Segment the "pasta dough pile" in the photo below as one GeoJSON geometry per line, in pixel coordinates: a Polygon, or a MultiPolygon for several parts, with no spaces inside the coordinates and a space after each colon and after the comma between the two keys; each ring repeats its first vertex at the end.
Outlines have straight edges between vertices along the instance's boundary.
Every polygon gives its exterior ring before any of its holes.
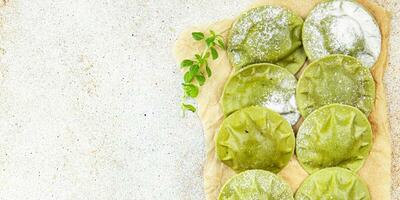
{"type": "MultiPolygon", "coordinates": [[[[228,46],[227,55],[222,54],[219,60],[210,63],[214,75],[204,87],[197,100],[199,104],[199,115],[204,127],[207,147],[207,158],[204,168],[205,191],[207,199],[226,199],[265,199],[277,196],[288,184],[296,194],[277,199],[323,199],[327,197],[333,199],[390,199],[390,155],[389,136],[382,79],[386,63],[389,27],[389,16],[386,11],[364,0],[359,0],[360,4],[353,1],[343,1],[295,0],[258,0],[257,6],[242,15],[253,17],[242,21],[247,26],[247,33],[241,35],[234,48],[228,46]],[[308,18],[313,12],[313,7],[330,7],[330,11],[320,13],[332,14],[339,9],[338,15],[329,16],[317,29],[324,35],[322,43],[330,53],[313,59],[306,44],[305,31],[308,18]],[[382,48],[372,45],[366,41],[372,39],[366,34],[359,34],[363,29],[361,20],[366,20],[371,19],[377,31],[375,44],[382,42],[382,48]],[[358,17],[350,16],[335,18],[352,12],[360,14],[366,12],[368,16],[358,17]],[[302,67],[304,62],[300,52],[306,52],[310,64],[302,67]],[[344,21],[343,29],[333,34],[327,34],[344,21]],[[296,14],[300,15],[305,21],[303,31],[298,30],[300,20],[296,14]],[[263,33],[268,35],[258,44],[247,37],[261,38],[263,33]],[[276,32],[267,33],[276,28],[285,36],[272,38],[276,32]],[[293,151],[291,140],[294,136],[298,147],[293,151]],[[245,64],[235,67],[234,58],[240,65],[240,58],[244,58],[245,64]],[[281,169],[277,175],[282,179],[275,182],[274,174],[281,169]],[[337,4],[339,1],[339,6],[320,6],[326,3],[337,4]],[[264,179],[245,178],[255,176],[268,176],[264,179]],[[294,132],[288,128],[294,121],[298,122],[293,128],[294,132]],[[346,38],[342,36],[346,31],[353,34],[346,38]],[[294,155],[287,164],[287,154],[294,155]],[[272,11],[262,11],[266,8],[273,8],[272,11]],[[304,117],[297,121],[299,113],[304,117]],[[341,8],[350,8],[355,9],[349,11],[341,8]],[[372,69],[365,61],[371,62],[372,69]],[[349,26],[356,28],[350,32],[349,26]],[[303,159],[295,158],[301,154],[303,159]],[[341,6],[349,3],[353,6],[341,6]],[[378,27],[373,16],[378,20],[378,27]],[[266,50],[272,46],[273,51],[266,50]],[[253,52],[258,49],[264,52],[253,52]],[[261,19],[269,19],[262,23],[261,19]],[[268,59],[260,59],[264,55],[268,59]],[[276,16],[277,22],[271,16],[276,16]],[[269,180],[268,184],[262,181],[269,180]]],[[[175,50],[178,60],[184,59],[202,47],[191,41],[191,32],[212,29],[220,33],[230,41],[233,27],[239,23],[240,17],[236,21],[226,20],[207,26],[195,27],[184,33],[179,39],[175,50]]]]}
{"type": "MultiPolygon", "coordinates": [[[[369,68],[377,59],[376,51],[370,51],[371,44],[380,43],[380,33],[376,23],[367,23],[369,32],[361,22],[375,22],[362,6],[354,2],[341,0],[324,2],[316,6],[311,12],[304,25],[304,33],[302,39],[300,29],[303,25],[302,18],[286,8],[274,6],[265,6],[254,8],[241,15],[232,26],[228,38],[228,58],[237,72],[227,81],[222,97],[222,106],[226,115],[216,139],[216,151],[218,159],[237,172],[249,170],[264,170],[277,173],[287,165],[293,154],[295,136],[290,124],[295,125],[299,117],[295,114],[300,112],[305,119],[301,125],[296,138],[296,156],[302,168],[311,175],[300,187],[295,199],[370,199],[368,189],[360,178],[350,171],[357,172],[363,165],[372,147],[372,129],[367,117],[373,108],[375,96],[375,84],[369,68]],[[287,69],[288,65],[282,63],[302,51],[302,40],[306,43],[306,54],[313,62],[304,69],[296,86],[297,79],[291,74],[297,72],[304,63],[306,59],[294,59],[297,66],[287,69]],[[347,33],[334,27],[354,28],[347,33]],[[318,188],[324,187],[324,193],[318,188]],[[360,20],[357,16],[365,17],[360,20]]],[[[234,177],[226,183],[219,196],[219,200],[238,199],[267,199],[277,200],[294,199],[290,195],[281,196],[281,188],[270,185],[260,190],[259,186],[268,183],[267,179],[257,180],[241,178],[250,172],[245,172],[234,177]]]]}

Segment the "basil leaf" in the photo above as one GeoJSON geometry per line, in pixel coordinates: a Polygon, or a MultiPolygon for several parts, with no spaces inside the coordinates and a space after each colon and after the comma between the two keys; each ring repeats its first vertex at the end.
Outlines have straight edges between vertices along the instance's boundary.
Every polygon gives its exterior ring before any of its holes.
{"type": "Polygon", "coordinates": [[[195,77],[200,86],[204,85],[206,79],[205,78],[203,75],[199,75],[195,76],[195,77]]]}
{"type": "Polygon", "coordinates": [[[207,64],[206,66],[206,71],[208,75],[208,77],[211,77],[212,73],[211,70],[207,64]]]}
{"type": "Polygon", "coordinates": [[[183,86],[184,91],[186,96],[188,96],[194,98],[198,96],[199,90],[197,86],[193,84],[189,83],[184,83],[183,86]]]}
{"type": "Polygon", "coordinates": [[[196,73],[197,75],[200,69],[199,65],[192,65],[189,70],[190,70],[191,73],[195,75],[196,73]]]}
{"type": "Polygon", "coordinates": [[[206,39],[206,42],[207,46],[211,47],[212,46],[216,43],[213,42],[215,41],[215,37],[210,37],[206,39]]]}
{"type": "Polygon", "coordinates": [[[199,41],[203,39],[204,39],[204,34],[201,32],[192,32],[192,36],[194,40],[195,38],[195,40],[199,41]]]}
{"type": "Polygon", "coordinates": [[[194,78],[194,74],[190,71],[187,71],[184,75],[184,81],[185,83],[189,83],[192,82],[193,78],[194,78]]]}
{"type": "Polygon", "coordinates": [[[196,112],[196,109],[193,105],[182,103],[182,109],[184,110],[188,110],[192,112],[196,112]]]}
{"type": "Polygon", "coordinates": [[[226,49],[225,44],[222,39],[217,39],[217,42],[219,46],[223,49],[226,49]]]}
{"type": "Polygon", "coordinates": [[[218,57],[218,53],[214,47],[211,47],[210,49],[213,60],[216,60],[218,57]]]}
{"type": "Polygon", "coordinates": [[[212,30],[210,30],[211,35],[214,36],[217,34],[212,30]]]}
{"type": "Polygon", "coordinates": [[[188,67],[192,65],[193,65],[193,61],[188,59],[186,59],[182,61],[181,64],[181,68],[188,67]]]}
{"type": "Polygon", "coordinates": [[[206,59],[210,56],[210,52],[206,52],[206,54],[204,56],[205,60],[206,59]]]}
{"type": "Polygon", "coordinates": [[[202,58],[199,54],[195,54],[195,58],[198,60],[201,60],[202,58]]]}
{"type": "Polygon", "coordinates": [[[203,59],[200,55],[196,54],[197,55],[199,56],[195,56],[197,61],[199,65],[202,65],[204,63],[205,59],[203,59]]]}

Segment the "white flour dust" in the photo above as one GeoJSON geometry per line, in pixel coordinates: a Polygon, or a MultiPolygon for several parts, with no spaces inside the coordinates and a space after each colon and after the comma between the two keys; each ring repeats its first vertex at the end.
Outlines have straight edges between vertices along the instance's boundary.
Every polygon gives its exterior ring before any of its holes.
{"type": "Polygon", "coordinates": [[[319,4],[311,13],[305,22],[303,36],[304,41],[304,46],[309,55],[312,60],[318,59],[330,54],[341,54],[350,55],[360,60],[365,67],[372,67],[378,59],[381,49],[381,34],[378,26],[375,20],[366,9],[356,2],[344,0],[339,0],[337,1],[332,1],[319,4]]]}

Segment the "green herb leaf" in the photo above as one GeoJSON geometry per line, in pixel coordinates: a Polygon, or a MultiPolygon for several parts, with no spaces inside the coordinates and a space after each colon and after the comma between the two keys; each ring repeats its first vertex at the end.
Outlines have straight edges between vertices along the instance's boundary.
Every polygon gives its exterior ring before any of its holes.
{"type": "Polygon", "coordinates": [[[211,70],[207,64],[206,66],[206,71],[208,75],[208,77],[211,77],[212,73],[211,70]]]}
{"type": "Polygon", "coordinates": [[[210,56],[210,52],[207,51],[205,55],[204,56],[205,60],[206,59],[210,56]]]}
{"type": "Polygon", "coordinates": [[[192,36],[195,40],[199,41],[203,39],[204,39],[204,34],[201,32],[192,32],[192,36]]]}
{"type": "Polygon", "coordinates": [[[216,60],[218,57],[218,53],[214,47],[211,47],[210,49],[213,60],[216,60]]]}
{"type": "Polygon", "coordinates": [[[208,62],[205,58],[204,63],[204,65],[207,66],[209,66],[208,62]]]}
{"type": "Polygon", "coordinates": [[[181,64],[181,68],[188,67],[192,65],[193,65],[193,61],[188,59],[186,59],[182,61],[181,64]]]}
{"type": "Polygon", "coordinates": [[[219,38],[218,40],[217,38],[217,42],[218,46],[222,48],[222,49],[226,49],[225,44],[223,40],[219,38]]]}
{"type": "Polygon", "coordinates": [[[198,73],[200,69],[199,65],[192,65],[189,70],[190,70],[190,72],[194,75],[198,74],[198,73]]]}
{"type": "Polygon", "coordinates": [[[202,58],[200,54],[195,54],[195,58],[199,60],[202,59],[202,58]]]}
{"type": "Polygon", "coordinates": [[[206,79],[205,79],[204,75],[196,75],[195,77],[200,86],[204,85],[206,79]]]}
{"type": "Polygon", "coordinates": [[[192,82],[193,78],[194,78],[194,74],[190,71],[187,71],[184,75],[184,81],[185,83],[189,83],[192,82]]]}
{"type": "Polygon", "coordinates": [[[184,83],[183,86],[184,91],[186,96],[194,98],[198,96],[199,91],[198,86],[195,85],[190,83],[184,83]]]}
{"type": "MultiPolygon", "coordinates": [[[[215,61],[219,56],[217,49],[226,49],[226,46],[224,42],[224,38],[220,35],[215,33],[213,30],[209,30],[208,36],[201,32],[192,32],[192,36],[194,40],[199,41],[204,41],[207,46],[202,52],[194,55],[194,59],[190,60],[188,59],[181,61],[181,68],[189,68],[186,72],[183,77],[184,81],[182,84],[184,92],[184,98],[196,98],[199,94],[200,87],[204,85],[206,80],[207,80],[206,76],[211,77],[212,73],[211,69],[208,62],[209,62],[210,57],[215,61]]],[[[196,107],[190,104],[183,103],[182,101],[181,106],[183,111],[188,110],[192,112],[196,112],[196,107]]]]}
{"type": "Polygon", "coordinates": [[[212,36],[216,36],[216,33],[212,30],[210,30],[210,32],[212,36]]]}
{"type": "Polygon", "coordinates": [[[209,46],[210,47],[215,45],[215,41],[214,43],[215,39],[215,37],[213,36],[206,39],[206,41],[207,46],[209,46]]]}
{"type": "Polygon", "coordinates": [[[194,56],[197,58],[195,58],[198,63],[198,65],[202,65],[204,62],[206,60],[199,55],[197,54],[195,54],[199,56],[194,56]]]}
{"type": "Polygon", "coordinates": [[[192,112],[196,112],[196,109],[193,105],[182,103],[181,106],[183,110],[188,110],[192,112]]]}

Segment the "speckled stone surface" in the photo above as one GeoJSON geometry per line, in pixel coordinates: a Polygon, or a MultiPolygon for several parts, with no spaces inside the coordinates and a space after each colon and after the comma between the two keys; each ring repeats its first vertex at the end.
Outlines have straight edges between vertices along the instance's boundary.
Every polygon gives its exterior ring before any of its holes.
{"type": "MultiPolygon", "coordinates": [[[[0,199],[10,200],[21,199],[108,199],[203,199],[202,163],[204,158],[203,138],[200,123],[195,115],[189,115],[182,119],[179,106],[181,91],[180,85],[181,77],[172,54],[172,46],[181,31],[189,25],[200,24],[238,15],[252,0],[170,0],[166,1],[146,0],[43,0],[37,1],[9,0],[0,10],[0,199]]],[[[378,0],[380,4],[393,12],[390,66],[385,77],[388,93],[393,146],[393,199],[400,199],[400,49],[400,3],[396,0],[378,0]]]]}
{"type": "Polygon", "coordinates": [[[377,0],[376,2],[388,10],[392,12],[392,26],[390,42],[390,50],[389,65],[387,70],[385,74],[385,78],[384,80],[386,85],[387,97],[389,113],[389,117],[391,129],[392,141],[392,199],[396,200],[400,199],[400,122],[400,54],[400,47],[399,49],[400,41],[400,1],[396,0],[377,0]]]}

